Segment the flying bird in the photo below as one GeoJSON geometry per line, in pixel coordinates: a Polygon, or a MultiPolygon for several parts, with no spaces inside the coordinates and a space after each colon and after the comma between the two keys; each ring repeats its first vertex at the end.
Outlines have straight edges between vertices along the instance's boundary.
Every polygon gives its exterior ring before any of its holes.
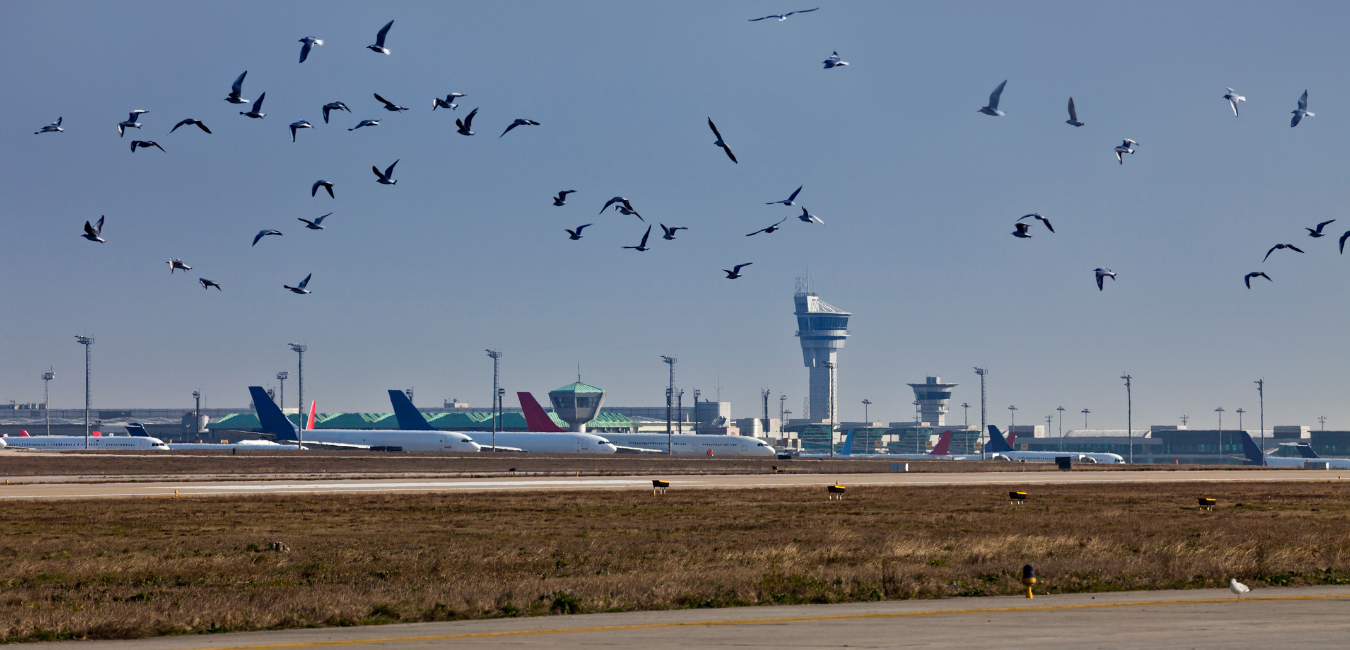
{"type": "Polygon", "coordinates": [[[783,219],[776,223],[768,227],[753,232],[746,235],[748,237],[762,232],[768,234],[775,232],[780,229],[780,225],[785,221],[787,217],[784,217],[783,219]]]}
{"type": "Polygon", "coordinates": [[[379,30],[375,44],[367,46],[367,49],[387,55],[391,54],[389,50],[384,47],[387,34],[394,21],[392,20],[379,30]]]}
{"type": "Polygon", "coordinates": [[[1263,261],[1263,262],[1267,260],[1270,254],[1276,250],[1283,249],[1289,249],[1299,253],[1303,253],[1304,251],[1292,245],[1286,244],[1277,244],[1268,251],[1263,261]]]}
{"type": "Polygon", "coordinates": [[[1237,91],[1231,88],[1225,88],[1228,92],[1222,97],[1227,100],[1228,100],[1230,104],[1235,117],[1239,117],[1238,103],[1247,101],[1245,97],[1237,94],[1237,91]]]}
{"type": "Polygon", "coordinates": [[[611,199],[605,204],[600,213],[601,214],[611,206],[616,203],[622,203],[627,209],[632,210],[632,206],[627,198],[616,196],[611,199]]]}
{"type": "Polygon", "coordinates": [[[726,279],[737,279],[742,277],[740,270],[746,266],[752,265],[754,263],[742,263],[734,266],[732,270],[722,269],[727,274],[726,279]]]}
{"type": "Polygon", "coordinates": [[[172,258],[167,262],[171,268],[171,276],[175,270],[180,269],[187,271],[192,269],[192,267],[188,265],[180,259],[176,258],[172,258]]]}
{"type": "Polygon", "coordinates": [[[749,19],[750,22],[755,22],[770,18],[776,18],[778,22],[785,21],[790,16],[796,14],[812,12],[818,10],[819,7],[813,9],[792,11],[784,14],[780,14],[770,15],[759,18],[749,19]]]}
{"type": "Polygon", "coordinates": [[[479,108],[475,108],[462,120],[456,118],[456,124],[458,128],[458,133],[467,136],[471,136],[475,134],[471,129],[471,123],[479,108]]]}
{"type": "Polygon", "coordinates": [[[88,240],[99,243],[105,243],[105,240],[101,238],[101,233],[105,220],[105,216],[101,216],[96,225],[92,225],[87,220],[84,226],[84,234],[80,236],[88,240]]]}
{"type": "Polygon", "coordinates": [[[1274,282],[1266,273],[1262,272],[1252,272],[1247,274],[1244,278],[1245,283],[1247,288],[1250,289],[1250,280],[1255,277],[1263,277],[1270,281],[1274,282]]]}
{"type": "Polygon", "coordinates": [[[633,249],[642,252],[649,250],[647,243],[651,230],[650,224],[638,246],[624,246],[623,249],[633,249]]]}
{"type": "Polygon", "coordinates": [[[247,73],[245,70],[234,82],[230,93],[224,101],[234,104],[246,104],[251,101],[241,97],[241,90],[242,84],[247,73]]]}
{"type": "Polygon", "coordinates": [[[1074,102],[1072,97],[1070,97],[1068,103],[1069,120],[1066,120],[1066,123],[1076,127],[1080,127],[1084,125],[1084,123],[1078,119],[1074,102]]]}
{"type": "Polygon", "coordinates": [[[1029,218],[1034,218],[1040,221],[1053,233],[1055,232],[1052,226],[1048,220],[1044,217],[1038,213],[1033,213],[1031,214],[1025,215],[1019,218],[1018,221],[1029,218]]]}
{"type": "Polygon", "coordinates": [[[240,112],[240,114],[251,118],[259,119],[265,117],[265,113],[260,112],[261,107],[265,97],[265,93],[262,93],[258,99],[253,103],[252,110],[247,112],[240,112]]]}
{"type": "Polygon", "coordinates": [[[667,227],[662,224],[658,224],[663,228],[664,234],[662,238],[666,240],[675,240],[675,235],[678,230],[687,230],[687,227],[667,227]]]}
{"type": "Polygon", "coordinates": [[[306,287],[312,276],[312,272],[295,287],[292,287],[288,285],[283,285],[284,288],[296,294],[307,294],[312,293],[306,287]]]}
{"type": "Polygon", "coordinates": [[[306,59],[314,45],[323,46],[323,41],[314,37],[308,36],[299,40],[303,44],[300,54],[299,63],[303,63],[306,59]]]}
{"type": "Polygon", "coordinates": [[[566,229],[565,230],[569,235],[569,240],[578,240],[582,238],[581,234],[583,229],[592,225],[593,224],[585,224],[576,228],[576,230],[566,229]]]}
{"type": "Polygon", "coordinates": [[[575,193],[575,190],[566,190],[564,191],[560,191],[556,197],[553,197],[553,206],[565,206],[566,195],[571,193],[575,193]]]}
{"type": "Polygon", "coordinates": [[[148,148],[152,147],[159,148],[162,152],[165,151],[160,145],[153,141],[145,141],[133,140],[130,147],[132,154],[139,148],[148,148]]]}
{"type": "Polygon", "coordinates": [[[733,163],[738,163],[736,158],[728,146],[724,141],[717,128],[711,119],[708,117],[708,124],[715,135],[717,139],[713,144],[723,149],[728,157],[732,160],[733,163]]]}
{"type": "Polygon", "coordinates": [[[332,102],[324,105],[322,109],[325,123],[328,123],[330,111],[339,110],[343,110],[351,113],[350,109],[342,102],[338,101],[336,102],[332,102]]]}
{"type": "Polygon", "coordinates": [[[452,92],[447,95],[445,99],[442,99],[438,97],[433,99],[433,111],[440,107],[448,108],[453,110],[457,108],[457,104],[453,103],[456,98],[467,96],[466,94],[462,93],[452,92]]]}
{"type": "Polygon", "coordinates": [[[1236,594],[1240,600],[1241,595],[1250,591],[1249,587],[1239,582],[1234,578],[1230,578],[1229,588],[1232,593],[1236,594]]]}
{"type": "Polygon", "coordinates": [[[204,278],[199,278],[199,282],[205,290],[209,290],[209,288],[214,287],[223,292],[220,284],[211,280],[204,278]]]}
{"type": "Polygon", "coordinates": [[[620,205],[616,205],[615,209],[622,214],[628,216],[637,216],[640,220],[645,222],[645,219],[638,213],[634,210],[620,205]]]}
{"type": "Polygon", "coordinates": [[[791,206],[795,205],[794,201],[804,186],[799,186],[787,199],[773,202],[767,202],[766,205],[783,204],[787,206],[791,206]]]}
{"type": "Polygon", "coordinates": [[[137,120],[138,116],[149,112],[150,111],[137,109],[130,112],[130,115],[127,120],[118,124],[119,137],[124,137],[125,128],[135,128],[140,129],[142,125],[137,120]]]}
{"type": "Polygon", "coordinates": [[[499,138],[505,135],[506,133],[519,126],[526,125],[541,125],[538,122],[527,119],[518,119],[520,118],[514,120],[512,124],[507,127],[499,137],[499,138]]]}
{"type": "Polygon", "coordinates": [[[293,139],[293,143],[295,141],[297,129],[316,128],[305,120],[300,120],[289,125],[293,139]]]}
{"type": "Polygon", "coordinates": [[[377,167],[372,166],[373,171],[377,177],[377,182],[381,184],[390,185],[395,185],[398,181],[390,179],[394,168],[399,160],[396,160],[395,163],[391,164],[382,174],[377,167]]]}
{"type": "Polygon", "coordinates": [[[58,120],[41,128],[36,134],[52,132],[63,132],[61,126],[63,118],[58,116],[58,120]]]}
{"type": "Polygon", "coordinates": [[[1006,79],[990,94],[988,105],[977,111],[990,116],[1002,116],[1006,114],[998,109],[1001,95],[1006,85],[1006,79]]]}
{"type": "Polygon", "coordinates": [[[1110,277],[1114,281],[1116,278],[1116,274],[1109,269],[1102,268],[1098,268],[1094,270],[1096,277],[1096,281],[1101,292],[1104,288],[1103,279],[1106,277],[1110,277]]]}
{"type": "Polygon", "coordinates": [[[1346,241],[1350,238],[1350,231],[1348,231],[1339,238],[1339,242],[1340,254],[1343,254],[1346,241]]]}
{"type": "Polygon", "coordinates": [[[1309,237],[1318,238],[1325,236],[1322,229],[1327,225],[1335,221],[1335,219],[1325,221],[1318,224],[1315,229],[1311,228],[1304,228],[1309,231],[1309,237]]]}
{"type": "Polygon", "coordinates": [[[380,102],[384,104],[384,109],[391,112],[396,112],[410,110],[410,108],[399,106],[383,98],[378,93],[374,93],[374,97],[380,102]]]}
{"type": "Polygon", "coordinates": [[[798,219],[807,223],[818,223],[823,225],[823,220],[816,216],[809,213],[805,207],[802,207],[802,214],[798,215],[798,219]]]}
{"type": "Polygon", "coordinates": [[[202,122],[193,118],[189,118],[181,121],[171,129],[170,134],[174,132],[178,128],[187,125],[195,125],[207,134],[211,134],[211,132],[207,126],[202,122]]]}
{"type": "Polygon", "coordinates": [[[282,236],[283,233],[274,229],[265,229],[258,232],[253,241],[252,246],[255,246],[263,237],[273,235],[278,236],[282,236]]]}
{"type": "Polygon", "coordinates": [[[324,229],[321,224],[324,219],[331,214],[331,212],[316,218],[312,221],[302,218],[297,218],[306,224],[306,229],[316,230],[320,230],[324,229]]]}
{"type": "Polygon", "coordinates": [[[380,120],[362,120],[358,125],[352,128],[349,128],[349,131],[353,131],[360,128],[368,126],[376,126],[380,125],[380,120]]]}
{"type": "Polygon", "coordinates": [[[1015,231],[1010,234],[1018,238],[1029,238],[1033,237],[1027,232],[1031,224],[1021,223],[1015,223],[1015,231]]]}
{"type": "Polygon", "coordinates": [[[1291,128],[1297,126],[1304,117],[1314,117],[1315,114],[1307,110],[1307,104],[1308,94],[1305,90],[1298,102],[1298,108],[1292,112],[1293,116],[1291,123],[1291,128]]]}
{"type": "Polygon", "coordinates": [[[1122,144],[1115,147],[1114,151],[1119,163],[1123,165],[1123,154],[1127,153],[1131,154],[1135,153],[1131,146],[1138,146],[1140,143],[1127,138],[1123,140],[1122,144]]]}
{"type": "Polygon", "coordinates": [[[829,69],[839,67],[848,66],[849,63],[841,60],[841,58],[835,50],[830,57],[823,61],[824,69],[829,69]]]}
{"type": "Polygon", "coordinates": [[[333,183],[323,180],[317,180],[312,187],[311,197],[315,196],[319,187],[324,187],[330,195],[331,198],[335,198],[333,190],[333,183]]]}

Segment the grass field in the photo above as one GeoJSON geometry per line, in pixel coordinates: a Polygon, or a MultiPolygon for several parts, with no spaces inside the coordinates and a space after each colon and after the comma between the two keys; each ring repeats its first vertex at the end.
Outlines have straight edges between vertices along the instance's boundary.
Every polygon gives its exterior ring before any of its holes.
{"type": "Polygon", "coordinates": [[[0,512],[0,641],[70,638],[122,638],[241,630],[652,609],[1014,594],[1020,592],[1020,567],[1028,562],[1038,569],[1040,591],[1051,593],[1224,586],[1231,575],[1253,586],[1350,583],[1350,481],[1313,484],[1155,484],[1117,489],[1098,485],[1033,488],[1027,505],[1011,506],[1006,493],[986,487],[854,488],[844,501],[828,501],[819,489],[673,492],[662,497],[643,492],[514,493],[7,502],[0,512]],[[1204,513],[1195,506],[1198,495],[1219,498],[1217,511],[1204,513]]]}

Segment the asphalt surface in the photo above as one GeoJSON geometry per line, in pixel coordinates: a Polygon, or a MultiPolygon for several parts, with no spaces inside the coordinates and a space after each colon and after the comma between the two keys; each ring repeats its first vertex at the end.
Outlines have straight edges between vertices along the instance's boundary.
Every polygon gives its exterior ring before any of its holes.
{"type": "MultiPolygon", "coordinates": [[[[265,480],[56,483],[24,482],[0,486],[0,499],[30,499],[201,496],[257,494],[327,494],[385,492],[466,492],[600,489],[605,490],[649,490],[656,475],[641,476],[513,477],[435,479],[265,480]]],[[[699,489],[729,489],[814,486],[822,488],[836,481],[848,487],[895,485],[999,485],[1022,486],[1062,484],[1114,484],[1240,481],[1244,482],[1335,481],[1350,472],[1339,473],[1335,470],[1298,470],[1280,471],[1235,469],[1202,471],[1155,471],[1083,472],[1050,470],[970,473],[890,473],[844,474],[834,478],[827,474],[766,474],[683,476],[670,477],[670,490],[699,489]]]]}
{"type": "Polygon", "coordinates": [[[658,650],[664,648],[882,648],[905,647],[946,648],[1211,648],[1229,650],[1284,648],[1345,648],[1350,637],[1350,586],[1260,589],[1237,601],[1226,589],[1039,596],[1031,600],[1016,597],[970,598],[829,605],[682,610],[259,632],[115,641],[86,641],[56,644],[90,650],[244,650],[339,647],[421,650],[450,647],[503,648],[613,647],[658,650]]]}

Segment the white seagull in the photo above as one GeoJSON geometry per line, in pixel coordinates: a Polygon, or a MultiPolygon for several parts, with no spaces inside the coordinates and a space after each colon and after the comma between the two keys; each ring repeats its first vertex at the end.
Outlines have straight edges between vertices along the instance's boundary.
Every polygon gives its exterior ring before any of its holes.
{"type": "Polygon", "coordinates": [[[830,57],[823,61],[824,69],[829,69],[839,67],[847,66],[850,64],[841,60],[841,58],[835,50],[830,57]]]}
{"type": "Polygon", "coordinates": [[[818,10],[819,7],[813,9],[792,11],[784,14],[775,14],[753,19],[749,19],[750,22],[754,22],[764,20],[770,18],[776,18],[778,22],[785,21],[790,16],[795,14],[812,12],[818,10]]]}
{"type": "Polygon", "coordinates": [[[1122,144],[1115,147],[1114,151],[1119,163],[1123,165],[1123,154],[1127,153],[1134,154],[1134,150],[1130,147],[1139,145],[1139,143],[1127,138],[1123,140],[1122,144]]]}
{"type": "Polygon", "coordinates": [[[565,229],[566,232],[569,233],[569,240],[578,240],[582,238],[581,233],[583,229],[592,225],[593,224],[585,224],[578,227],[575,231],[570,229],[565,229]]]}
{"type": "Polygon", "coordinates": [[[674,241],[677,230],[687,230],[687,227],[667,227],[662,224],[658,224],[663,228],[664,234],[662,239],[674,241]]]}
{"type": "Polygon", "coordinates": [[[220,284],[211,280],[204,278],[199,278],[199,282],[204,289],[209,290],[210,287],[214,287],[223,292],[220,284]]]}
{"type": "Polygon", "coordinates": [[[624,246],[623,249],[632,249],[643,252],[650,250],[647,246],[647,242],[651,231],[651,226],[649,225],[639,245],[637,246],[624,246]]]}
{"type": "Polygon", "coordinates": [[[470,136],[475,134],[471,129],[471,123],[479,108],[475,108],[463,120],[456,118],[456,124],[461,135],[470,136]]]}
{"type": "Polygon", "coordinates": [[[323,46],[323,41],[314,37],[308,36],[299,40],[303,44],[301,49],[299,62],[302,63],[306,60],[311,50],[312,46],[316,45],[323,46]]]}
{"type": "Polygon", "coordinates": [[[1084,123],[1078,119],[1074,102],[1071,96],[1068,101],[1068,111],[1070,119],[1065,122],[1076,127],[1080,127],[1084,125],[1084,123]]]}
{"type": "Polygon", "coordinates": [[[272,235],[279,236],[284,235],[280,231],[273,229],[265,229],[258,232],[253,241],[252,246],[255,246],[263,237],[272,235]]]}
{"type": "Polygon", "coordinates": [[[786,206],[793,206],[795,205],[794,201],[804,186],[799,186],[787,199],[773,202],[767,202],[766,205],[783,204],[786,206]]]}
{"type": "Polygon", "coordinates": [[[283,288],[291,291],[296,294],[308,294],[312,292],[306,289],[306,287],[312,276],[312,273],[306,276],[295,288],[288,285],[283,285],[283,288]]]}
{"type": "Polygon", "coordinates": [[[438,97],[433,99],[433,111],[440,107],[448,108],[453,110],[457,108],[457,104],[453,103],[456,98],[467,96],[466,94],[462,93],[452,92],[447,95],[445,99],[442,99],[438,97]]]}
{"type": "Polygon", "coordinates": [[[101,231],[104,224],[105,216],[101,216],[96,225],[92,225],[87,220],[84,227],[84,234],[80,236],[88,240],[99,243],[105,243],[105,240],[101,238],[101,231]]]}
{"type": "Polygon", "coordinates": [[[41,128],[42,129],[34,134],[37,134],[52,132],[63,132],[61,126],[63,118],[58,116],[58,120],[41,128]]]}
{"type": "Polygon", "coordinates": [[[1096,277],[1096,281],[1101,292],[1104,287],[1103,279],[1106,277],[1110,277],[1114,281],[1116,278],[1116,273],[1108,269],[1102,268],[1098,268],[1094,270],[1096,277]]]}
{"type": "Polygon", "coordinates": [[[182,269],[186,271],[192,269],[192,267],[187,265],[183,260],[176,258],[172,258],[167,262],[171,268],[171,276],[175,270],[182,269]]]}
{"type": "Polygon", "coordinates": [[[1250,591],[1250,588],[1244,584],[1239,582],[1234,578],[1230,578],[1229,589],[1234,594],[1240,599],[1241,595],[1250,591]]]}
{"type": "Polygon", "coordinates": [[[118,124],[119,137],[124,137],[125,128],[135,128],[139,129],[142,125],[137,120],[138,116],[149,112],[150,111],[137,109],[130,112],[130,115],[127,120],[118,124]]]}
{"type": "Polygon", "coordinates": [[[320,230],[324,229],[321,224],[324,219],[332,214],[331,212],[318,217],[312,221],[302,218],[297,218],[306,224],[306,229],[316,230],[320,230]]]}
{"type": "Polygon", "coordinates": [[[1264,277],[1269,281],[1273,281],[1266,273],[1262,272],[1250,272],[1244,277],[1244,281],[1248,289],[1250,289],[1250,280],[1255,277],[1264,277]]]}
{"type": "Polygon", "coordinates": [[[251,101],[241,97],[241,90],[242,84],[247,73],[245,70],[232,84],[232,90],[225,100],[226,101],[233,104],[246,104],[251,101]]]}
{"type": "Polygon", "coordinates": [[[379,101],[384,104],[384,109],[388,111],[395,112],[410,110],[410,108],[399,106],[381,97],[378,93],[374,93],[374,97],[379,101]]]}
{"type": "Polygon", "coordinates": [[[708,120],[708,124],[715,135],[717,139],[713,144],[723,149],[726,154],[732,161],[734,163],[738,164],[738,161],[728,146],[724,141],[717,128],[710,118],[708,120]]]}
{"type": "Polygon", "coordinates": [[[809,213],[805,207],[802,207],[802,214],[798,215],[798,219],[807,223],[818,223],[823,225],[823,220],[816,216],[809,213]]]}
{"type": "Polygon", "coordinates": [[[1020,221],[1029,218],[1034,218],[1040,221],[1053,233],[1055,232],[1049,221],[1039,213],[1032,213],[1021,217],[1016,221],[1020,221]]]}
{"type": "Polygon", "coordinates": [[[1235,117],[1239,117],[1238,103],[1247,101],[1245,97],[1237,94],[1237,91],[1231,88],[1225,88],[1228,92],[1222,97],[1227,100],[1228,100],[1230,104],[1235,117]]]}
{"type": "Polygon", "coordinates": [[[395,163],[391,164],[382,174],[377,167],[372,166],[373,171],[377,177],[377,182],[381,184],[390,185],[395,185],[398,181],[390,179],[394,168],[399,160],[396,160],[395,163]]]}
{"type": "Polygon", "coordinates": [[[727,274],[726,279],[737,279],[742,277],[740,270],[746,266],[752,265],[754,263],[742,263],[734,266],[732,270],[722,269],[727,274]]]}
{"type": "Polygon", "coordinates": [[[387,34],[394,21],[392,20],[379,30],[375,44],[367,46],[367,49],[387,55],[391,54],[389,50],[384,47],[387,34]]]}
{"type": "Polygon", "coordinates": [[[1288,249],[1300,253],[1305,253],[1302,250],[1292,245],[1286,244],[1277,244],[1270,249],[1269,249],[1266,255],[1263,259],[1263,263],[1267,260],[1270,254],[1277,250],[1284,249],[1288,249]]]}
{"type": "Polygon", "coordinates": [[[787,217],[784,217],[782,220],[768,227],[753,232],[746,235],[748,237],[762,232],[768,234],[775,232],[780,229],[780,225],[785,221],[787,217]]]}
{"type": "Polygon", "coordinates": [[[520,118],[514,120],[512,124],[507,127],[499,137],[500,138],[510,131],[519,126],[526,125],[541,125],[536,121],[525,119],[518,119],[520,118]]]}
{"type": "Polygon", "coordinates": [[[166,151],[154,141],[143,141],[135,140],[131,142],[130,149],[133,154],[139,148],[148,148],[152,147],[159,148],[162,152],[166,151]]]}
{"type": "Polygon", "coordinates": [[[353,131],[360,128],[368,126],[376,126],[380,125],[380,120],[362,120],[358,125],[354,127],[349,129],[349,131],[353,131]]]}
{"type": "Polygon", "coordinates": [[[1298,102],[1298,108],[1292,112],[1293,116],[1291,123],[1291,128],[1295,127],[1299,124],[1303,117],[1314,117],[1315,114],[1307,110],[1307,104],[1308,94],[1305,90],[1298,102]]]}
{"type": "Polygon", "coordinates": [[[556,197],[553,197],[553,206],[565,206],[566,195],[571,193],[575,193],[575,190],[566,190],[564,191],[560,191],[556,197]]]}
{"type": "Polygon", "coordinates": [[[1322,229],[1327,225],[1334,222],[1335,218],[1331,220],[1325,221],[1317,224],[1316,228],[1304,228],[1309,231],[1309,237],[1318,238],[1325,236],[1322,229]]]}
{"type": "Polygon", "coordinates": [[[316,128],[305,120],[300,120],[289,125],[293,139],[293,143],[295,141],[297,129],[316,128]]]}
{"type": "Polygon", "coordinates": [[[990,94],[988,105],[977,110],[981,113],[992,116],[1003,116],[1005,113],[997,109],[1001,98],[1001,94],[1006,86],[1006,79],[990,94]]]}
{"type": "Polygon", "coordinates": [[[260,112],[261,107],[265,97],[265,92],[260,95],[260,96],[253,104],[251,111],[245,112],[240,111],[240,114],[251,118],[258,119],[265,117],[265,113],[260,112]]]}
{"type": "Polygon", "coordinates": [[[351,113],[350,109],[342,102],[338,101],[339,102],[332,102],[324,105],[322,110],[325,123],[328,123],[330,111],[337,110],[343,110],[351,113]]]}
{"type": "Polygon", "coordinates": [[[181,121],[172,128],[170,134],[174,132],[178,128],[187,125],[194,125],[196,126],[208,134],[212,133],[206,125],[201,121],[192,118],[188,118],[181,121]]]}
{"type": "Polygon", "coordinates": [[[331,198],[335,198],[333,190],[333,183],[323,180],[318,180],[313,185],[311,195],[312,197],[316,196],[317,191],[320,186],[324,187],[330,195],[331,198]]]}
{"type": "Polygon", "coordinates": [[[1010,234],[1018,238],[1029,238],[1033,237],[1027,232],[1031,224],[1021,223],[1015,223],[1015,231],[1010,234]]]}
{"type": "Polygon", "coordinates": [[[616,196],[606,202],[600,213],[601,214],[611,206],[616,203],[622,203],[624,207],[631,211],[633,209],[629,200],[623,197],[616,196]]]}

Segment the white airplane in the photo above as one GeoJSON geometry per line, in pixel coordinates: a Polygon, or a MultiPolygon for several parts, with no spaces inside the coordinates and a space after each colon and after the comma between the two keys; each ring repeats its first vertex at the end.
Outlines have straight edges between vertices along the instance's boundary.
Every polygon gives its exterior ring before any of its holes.
{"type": "Polygon", "coordinates": [[[1117,454],[1109,453],[1060,452],[1046,451],[1015,451],[995,425],[988,425],[990,440],[990,449],[993,453],[992,458],[998,460],[1007,460],[1017,462],[1055,462],[1058,458],[1069,457],[1073,462],[1086,463],[1125,463],[1124,458],[1117,454]]]}
{"type": "MultiPolygon", "coordinates": [[[[170,450],[198,450],[241,449],[294,450],[303,448],[297,445],[287,445],[265,440],[242,440],[237,443],[170,443],[170,450]]],[[[130,422],[124,426],[129,436],[146,438],[151,437],[143,424],[136,422],[130,422]]]]}
{"type": "Polygon", "coordinates": [[[1342,458],[1323,458],[1314,452],[1309,443],[1280,443],[1280,446],[1292,446],[1300,453],[1300,457],[1281,457],[1264,453],[1247,432],[1243,432],[1243,440],[1244,454],[1251,465],[1273,467],[1295,467],[1300,468],[1307,467],[1308,462],[1325,463],[1328,469],[1350,469],[1350,459],[1342,458]]]}
{"type": "Polygon", "coordinates": [[[273,434],[278,442],[296,444],[316,443],[327,446],[342,446],[394,451],[478,452],[481,448],[470,437],[460,433],[425,431],[337,429],[309,429],[302,431],[288,420],[262,387],[249,386],[263,433],[273,434]]]}
{"type": "MultiPolygon", "coordinates": [[[[618,450],[615,445],[603,437],[587,433],[558,431],[496,432],[494,440],[492,432],[470,431],[455,434],[468,436],[484,449],[499,451],[538,453],[595,454],[613,454],[618,450]]],[[[403,391],[389,389],[389,394],[400,428],[406,431],[435,431],[420,412],[416,409],[403,391]]]]}
{"type": "MultiPolygon", "coordinates": [[[[6,436],[3,441],[5,447],[27,449],[61,451],[74,451],[86,449],[86,439],[82,436],[29,436],[26,431],[19,436],[12,437],[6,436]]],[[[167,445],[159,439],[151,437],[105,436],[99,434],[88,437],[88,449],[158,450],[168,450],[167,445]]]]}

